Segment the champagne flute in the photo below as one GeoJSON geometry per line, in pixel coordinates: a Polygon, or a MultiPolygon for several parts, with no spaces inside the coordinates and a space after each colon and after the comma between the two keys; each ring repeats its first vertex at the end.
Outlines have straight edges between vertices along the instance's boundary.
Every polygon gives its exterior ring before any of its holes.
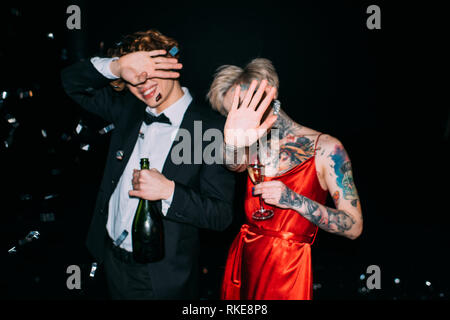
{"type": "MultiPolygon", "coordinates": [[[[249,165],[247,169],[250,177],[252,181],[255,185],[260,183],[264,181],[264,165],[260,163],[257,157],[254,163],[249,165]]],[[[261,195],[259,195],[260,208],[251,215],[254,220],[265,220],[273,217],[274,213],[273,210],[265,209],[263,205],[263,201],[261,195]]]]}

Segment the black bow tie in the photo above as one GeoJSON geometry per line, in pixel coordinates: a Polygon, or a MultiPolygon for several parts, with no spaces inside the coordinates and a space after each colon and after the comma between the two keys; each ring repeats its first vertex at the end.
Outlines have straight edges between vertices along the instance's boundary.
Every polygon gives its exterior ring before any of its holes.
{"type": "Polygon", "coordinates": [[[147,124],[145,125],[149,125],[153,123],[154,122],[166,123],[170,125],[171,125],[171,122],[169,118],[163,113],[158,116],[156,116],[148,112],[145,112],[144,121],[147,124]]]}

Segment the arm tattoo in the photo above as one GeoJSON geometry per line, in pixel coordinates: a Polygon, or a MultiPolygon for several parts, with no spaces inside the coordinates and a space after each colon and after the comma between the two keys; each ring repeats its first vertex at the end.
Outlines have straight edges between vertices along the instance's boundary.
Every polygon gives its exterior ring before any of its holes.
{"type": "Polygon", "coordinates": [[[280,204],[286,205],[299,212],[302,216],[322,229],[329,232],[343,235],[352,228],[356,221],[348,214],[345,211],[334,209],[321,205],[310,199],[294,192],[286,187],[280,199],[280,204]]]}
{"type": "Polygon", "coordinates": [[[335,206],[338,207],[340,195],[339,191],[335,191],[332,196],[335,206]]]}
{"type": "Polygon", "coordinates": [[[337,144],[334,151],[330,155],[330,156],[334,163],[334,166],[330,166],[333,168],[336,175],[336,182],[339,187],[343,190],[343,195],[344,199],[351,200],[351,204],[355,207],[357,206],[358,195],[357,194],[356,189],[353,178],[351,163],[343,147],[337,144]]]}

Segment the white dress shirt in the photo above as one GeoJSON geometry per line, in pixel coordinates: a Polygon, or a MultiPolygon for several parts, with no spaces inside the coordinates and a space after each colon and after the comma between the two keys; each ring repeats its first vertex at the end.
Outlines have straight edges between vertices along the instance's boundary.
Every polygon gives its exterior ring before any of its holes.
{"type": "MultiPolygon", "coordinates": [[[[124,230],[128,231],[128,235],[120,246],[127,251],[132,251],[132,243],[131,234],[132,224],[139,200],[139,198],[130,197],[128,193],[132,188],[133,169],[140,169],[140,158],[149,158],[150,168],[154,168],[161,172],[186,110],[193,99],[187,88],[182,87],[184,95],[178,100],[162,112],[170,119],[171,124],[155,122],[147,126],[143,121],[140,130],[139,137],[123,173],[109,201],[109,210],[107,224],[107,231],[112,240],[116,240],[121,235],[124,230]]],[[[118,79],[111,72],[109,68],[110,62],[114,59],[94,57],[91,61],[96,69],[106,77],[110,79],[118,79]]],[[[162,213],[166,215],[173,198],[173,193],[170,198],[166,200],[162,199],[162,213]]],[[[157,115],[155,111],[148,106],[145,111],[157,115]]]]}

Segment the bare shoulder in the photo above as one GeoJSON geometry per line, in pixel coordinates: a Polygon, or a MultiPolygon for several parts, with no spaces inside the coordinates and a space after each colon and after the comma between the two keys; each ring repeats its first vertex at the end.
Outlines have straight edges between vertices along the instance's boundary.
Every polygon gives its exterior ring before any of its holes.
{"type": "Polygon", "coordinates": [[[322,158],[327,158],[333,153],[337,151],[337,149],[343,149],[343,146],[340,140],[328,134],[321,134],[320,137],[316,143],[317,143],[317,149],[316,153],[317,157],[322,158]]]}
{"type": "Polygon", "coordinates": [[[343,156],[343,158],[346,158],[345,150],[341,142],[336,138],[328,134],[322,133],[318,138],[316,142],[316,157],[315,159],[317,172],[319,181],[323,189],[326,190],[330,188],[326,182],[327,177],[333,176],[334,168],[334,160],[336,159],[336,155],[343,156]]]}

